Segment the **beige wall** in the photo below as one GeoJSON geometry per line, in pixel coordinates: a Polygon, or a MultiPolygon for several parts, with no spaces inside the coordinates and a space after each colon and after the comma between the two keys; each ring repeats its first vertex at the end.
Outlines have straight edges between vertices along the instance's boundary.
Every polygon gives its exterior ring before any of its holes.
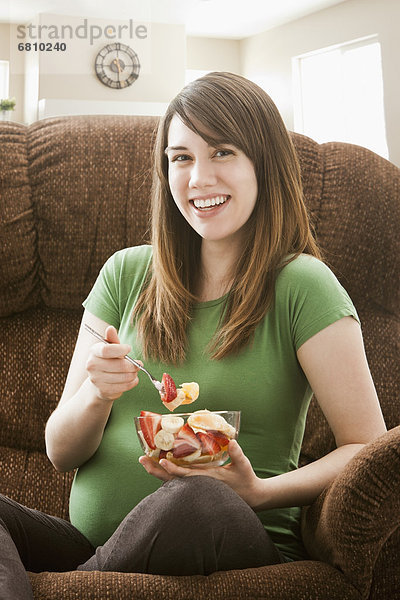
{"type": "MultiPolygon", "coordinates": [[[[97,53],[106,45],[115,41],[103,37],[97,40],[91,46],[88,40],[66,40],[69,52],[61,53],[41,53],[39,92],[39,98],[65,98],[91,100],[158,102],[167,101],[177,93],[184,83],[185,58],[183,49],[185,48],[185,30],[181,25],[146,24],[148,37],[141,39],[120,39],[129,46],[138,54],[141,66],[139,78],[129,87],[118,90],[107,87],[98,80],[94,70],[94,64],[97,53]]],[[[110,20],[106,21],[90,19],[90,23],[101,27],[110,23],[117,27],[124,22],[110,20]]],[[[76,17],[51,16],[52,22],[56,19],[70,23],[79,23],[83,19],[76,17]]]]}
{"type": "Polygon", "coordinates": [[[241,73],[261,84],[272,96],[281,112],[288,128],[293,129],[292,71],[291,62],[292,57],[328,46],[364,37],[373,34],[377,34],[381,45],[387,141],[389,150],[389,159],[400,167],[400,78],[399,74],[400,42],[398,31],[400,20],[400,2],[396,0],[348,0],[343,3],[255,36],[241,40],[241,73]]]}
{"type": "Polygon", "coordinates": [[[196,70],[213,71],[213,70],[234,72],[240,74],[241,69],[240,50],[240,40],[234,40],[210,38],[187,37],[187,68],[196,70]]]}
{"type": "MultiPolygon", "coordinates": [[[[125,105],[130,102],[139,104],[168,102],[184,86],[186,62],[186,39],[184,25],[146,24],[148,37],[130,39],[126,37],[114,40],[103,36],[91,44],[89,39],[80,39],[73,33],[73,39],[66,36],[63,40],[67,46],[66,52],[18,52],[18,42],[35,41],[56,41],[49,38],[29,39],[27,29],[25,39],[19,38],[18,25],[0,24],[1,41],[0,46],[0,59],[10,60],[10,96],[16,96],[18,110],[12,115],[15,120],[29,123],[37,118],[37,100],[81,101],[86,111],[90,110],[90,103],[109,107],[105,112],[122,112],[116,104],[125,105]],[[98,51],[111,41],[120,41],[132,47],[139,56],[141,67],[139,78],[130,87],[122,89],[112,89],[101,83],[95,74],[94,63],[98,51]]],[[[84,21],[81,17],[40,14],[33,25],[56,25],[60,32],[63,25],[70,25],[74,29],[84,21]]],[[[107,24],[116,27],[127,22],[111,20],[89,19],[89,23],[104,28],[107,24]]],[[[65,101],[62,106],[69,105],[65,101]]]]}

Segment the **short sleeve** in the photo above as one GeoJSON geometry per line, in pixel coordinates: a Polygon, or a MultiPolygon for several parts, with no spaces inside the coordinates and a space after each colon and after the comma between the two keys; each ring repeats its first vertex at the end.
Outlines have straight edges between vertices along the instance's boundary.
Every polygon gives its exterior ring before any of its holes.
{"type": "Polygon", "coordinates": [[[119,295],[118,284],[121,260],[121,252],[117,252],[109,258],[103,266],[90,292],[83,305],[88,311],[118,329],[120,323],[119,304],[119,295]]]}
{"type": "Polygon", "coordinates": [[[147,275],[152,259],[152,247],[148,245],[143,245],[123,249],[117,252],[110,257],[103,266],[91,291],[83,304],[86,309],[96,316],[119,329],[120,324],[126,315],[130,318],[147,275]]]}
{"type": "Polygon", "coordinates": [[[314,257],[307,255],[301,255],[283,268],[277,280],[277,288],[278,292],[277,299],[281,307],[288,311],[290,322],[291,333],[296,352],[302,344],[318,332],[345,316],[351,316],[360,322],[356,309],[347,292],[327,265],[314,257]]]}

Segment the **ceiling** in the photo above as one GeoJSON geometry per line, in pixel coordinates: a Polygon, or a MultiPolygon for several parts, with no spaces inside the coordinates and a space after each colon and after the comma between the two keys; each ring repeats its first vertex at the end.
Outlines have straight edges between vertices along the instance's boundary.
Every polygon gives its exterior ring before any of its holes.
{"type": "Polygon", "coordinates": [[[253,35],[347,0],[111,0],[51,0],[0,0],[0,21],[6,22],[23,23],[30,22],[37,13],[59,14],[92,18],[131,19],[137,22],[152,22],[185,24],[188,36],[218,37],[239,39],[253,35]]]}

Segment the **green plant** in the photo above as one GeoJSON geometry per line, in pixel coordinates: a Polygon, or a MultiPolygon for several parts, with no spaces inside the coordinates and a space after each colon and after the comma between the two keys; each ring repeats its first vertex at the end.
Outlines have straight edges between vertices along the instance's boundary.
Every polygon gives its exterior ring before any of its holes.
{"type": "Polygon", "coordinates": [[[0,109],[1,111],[5,111],[14,110],[16,103],[15,97],[10,99],[4,99],[0,100],[0,109]]]}

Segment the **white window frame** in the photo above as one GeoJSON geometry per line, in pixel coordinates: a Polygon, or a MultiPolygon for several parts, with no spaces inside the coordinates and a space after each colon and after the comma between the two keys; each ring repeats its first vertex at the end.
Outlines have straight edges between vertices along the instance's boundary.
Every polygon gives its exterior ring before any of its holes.
{"type": "Polygon", "coordinates": [[[0,99],[8,99],[9,95],[9,61],[0,60],[0,99]]]}

